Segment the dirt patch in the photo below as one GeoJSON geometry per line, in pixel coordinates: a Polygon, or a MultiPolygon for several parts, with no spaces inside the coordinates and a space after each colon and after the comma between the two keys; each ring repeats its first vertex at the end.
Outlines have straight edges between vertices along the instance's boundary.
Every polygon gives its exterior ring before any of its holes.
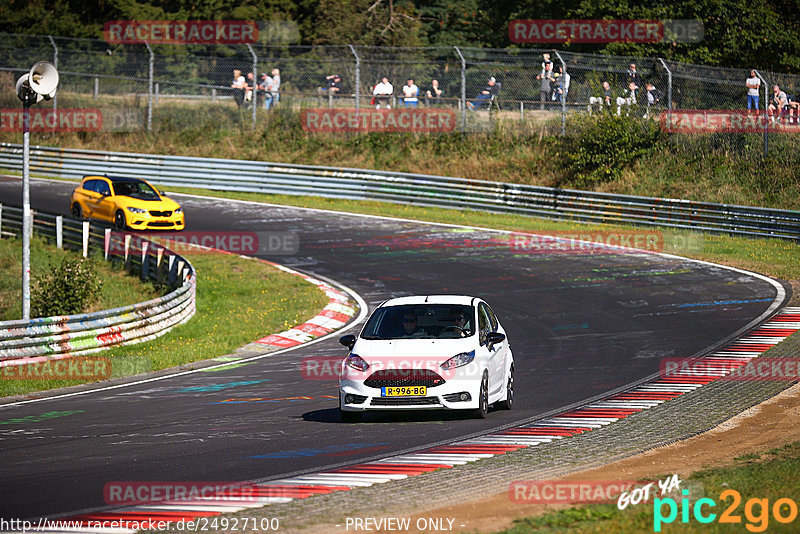
{"type": "MultiPolygon", "coordinates": [[[[661,475],[677,473],[681,479],[698,470],[732,464],[732,458],[749,453],[758,453],[800,440],[800,383],[780,394],[726,421],[709,431],[694,437],[598,468],[581,471],[568,476],[563,480],[626,480],[655,479],[661,475]]],[[[563,505],[522,504],[511,502],[507,491],[475,501],[441,508],[410,516],[402,511],[388,509],[381,517],[410,518],[410,529],[402,531],[411,533],[432,531],[416,529],[417,521],[423,526],[429,518],[444,520],[444,526],[448,526],[447,519],[454,519],[451,532],[494,532],[510,527],[514,519],[540,515],[551,510],[568,507],[563,505]]],[[[325,532],[348,532],[342,524],[339,528],[326,524],[325,532]]],[[[397,532],[397,530],[378,530],[370,532],[397,532]]],[[[312,530],[319,531],[320,525],[315,525],[312,530]]]]}

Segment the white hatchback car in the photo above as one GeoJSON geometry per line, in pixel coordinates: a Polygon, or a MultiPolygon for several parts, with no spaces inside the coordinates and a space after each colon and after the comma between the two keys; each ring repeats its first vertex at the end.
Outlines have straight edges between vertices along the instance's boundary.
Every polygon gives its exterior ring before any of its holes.
{"type": "Polygon", "coordinates": [[[439,409],[471,410],[475,417],[485,418],[491,403],[502,409],[510,409],[513,403],[514,371],[513,356],[503,328],[488,303],[477,297],[436,295],[401,297],[384,302],[372,314],[358,337],[351,335],[341,337],[339,342],[351,350],[343,362],[339,384],[339,405],[342,421],[357,422],[365,411],[439,409]]]}

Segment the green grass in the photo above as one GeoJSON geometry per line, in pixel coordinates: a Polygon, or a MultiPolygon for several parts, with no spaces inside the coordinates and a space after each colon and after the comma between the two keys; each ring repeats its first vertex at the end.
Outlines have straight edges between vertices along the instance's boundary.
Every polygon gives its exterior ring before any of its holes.
{"type": "MultiPolygon", "coordinates": [[[[162,294],[150,283],[143,283],[139,279],[113,267],[96,256],[89,259],[103,283],[99,299],[84,311],[87,312],[113,308],[156,298],[162,294]]],[[[22,317],[21,294],[22,282],[21,278],[22,252],[22,242],[18,239],[1,239],[0,244],[0,321],[18,320],[22,317]]],[[[32,290],[35,289],[35,281],[53,266],[60,264],[62,258],[70,256],[77,257],[77,253],[58,249],[39,238],[33,238],[31,242],[31,264],[32,290]]]]}
{"type": "MultiPolygon", "coordinates": [[[[800,517],[787,524],[782,524],[774,519],[772,514],[774,504],[778,499],[787,498],[798,504],[799,499],[797,481],[800,477],[800,441],[767,452],[762,455],[750,454],[735,459],[735,464],[720,468],[697,471],[684,482],[681,488],[690,488],[688,499],[690,510],[688,525],[681,522],[681,496],[673,496],[678,505],[678,515],[672,524],[665,525],[661,531],[666,533],[687,532],[719,533],[736,532],[755,532],[762,531],[795,533],[800,527],[800,517]],[[711,499],[718,504],[714,509],[704,504],[703,513],[717,513],[716,520],[708,524],[701,524],[694,517],[691,511],[696,500],[703,497],[711,499]],[[750,505],[750,518],[746,514],[749,499],[768,499],[769,513],[765,519],[758,505],[750,505]],[[731,517],[740,516],[741,524],[720,524],[719,517],[728,507],[732,508],[731,517]],[[741,501],[735,509],[732,497],[719,498],[724,490],[734,490],[740,493],[741,501]]],[[[550,512],[540,516],[516,520],[512,527],[501,532],[505,534],[549,533],[605,533],[609,532],[642,533],[654,531],[654,503],[651,497],[650,502],[632,506],[620,511],[615,504],[588,505],[550,512]]],[[[790,511],[785,506],[781,513],[787,517],[790,511]]],[[[663,514],[667,516],[668,506],[662,505],[663,514]]]]}
{"type": "MultiPolygon", "coordinates": [[[[158,370],[224,355],[249,342],[300,323],[316,314],[327,302],[327,297],[313,285],[297,276],[282,272],[262,262],[229,255],[209,255],[188,256],[198,272],[197,312],[190,321],[173,329],[162,337],[141,344],[115,348],[99,354],[111,358],[112,377],[128,376],[158,370]]],[[[0,397],[78,384],[78,381],[58,380],[0,380],[0,397]]]]}

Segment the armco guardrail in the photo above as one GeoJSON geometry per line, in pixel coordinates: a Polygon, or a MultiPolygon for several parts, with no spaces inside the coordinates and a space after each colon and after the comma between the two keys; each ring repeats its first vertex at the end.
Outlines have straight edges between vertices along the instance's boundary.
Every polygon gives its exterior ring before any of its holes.
{"type": "MultiPolygon", "coordinates": [[[[186,321],[194,315],[196,278],[193,267],[187,260],[156,243],[80,221],[44,212],[35,212],[33,220],[33,232],[53,240],[59,245],[82,250],[85,257],[91,250],[101,250],[107,259],[111,251],[126,263],[127,268],[140,271],[142,277],[168,284],[174,289],[166,295],[149,301],[94,313],[0,322],[0,366],[13,365],[37,357],[63,357],[93,353],[109,347],[143,342],[162,335],[173,327],[186,321]]],[[[0,235],[20,234],[22,227],[22,209],[0,204],[0,235]]]]}
{"type": "MultiPolygon", "coordinates": [[[[31,147],[31,170],[35,174],[76,180],[87,174],[111,174],[145,178],[164,185],[194,187],[215,190],[318,196],[381,201],[450,208],[473,209],[506,213],[516,213],[553,219],[598,223],[619,223],[680,228],[710,232],[800,240],[800,212],[795,211],[583,191],[405,173],[285,164],[252,161],[122,153],[40,147],[31,147]]],[[[1,143],[0,148],[0,169],[17,172],[22,168],[22,145],[1,143]]]]}

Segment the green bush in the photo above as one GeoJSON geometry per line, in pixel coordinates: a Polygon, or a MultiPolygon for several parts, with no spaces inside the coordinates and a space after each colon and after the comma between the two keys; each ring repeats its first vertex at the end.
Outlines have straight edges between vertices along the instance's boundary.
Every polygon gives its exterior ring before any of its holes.
{"type": "Polygon", "coordinates": [[[602,113],[591,117],[582,116],[573,120],[567,131],[571,132],[566,141],[569,148],[566,152],[568,168],[579,185],[588,185],[592,183],[612,181],[618,178],[623,170],[642,158],[665,146],[667,137],[661,130],[658,121],[622,116],[617,116],[611,113],[602,113]]]}
{"type": "Polygon", "coordinates": [[[32,291],[31,306],[32,315],[36,317],[47,317],[57,315],[67,315],[81,313],[98,299],[102,283],[95,270],[94,266],[90,260],[75,258],[65,257],[60,265],[52,267],[44,276],[34,282],[32,291]]]}

